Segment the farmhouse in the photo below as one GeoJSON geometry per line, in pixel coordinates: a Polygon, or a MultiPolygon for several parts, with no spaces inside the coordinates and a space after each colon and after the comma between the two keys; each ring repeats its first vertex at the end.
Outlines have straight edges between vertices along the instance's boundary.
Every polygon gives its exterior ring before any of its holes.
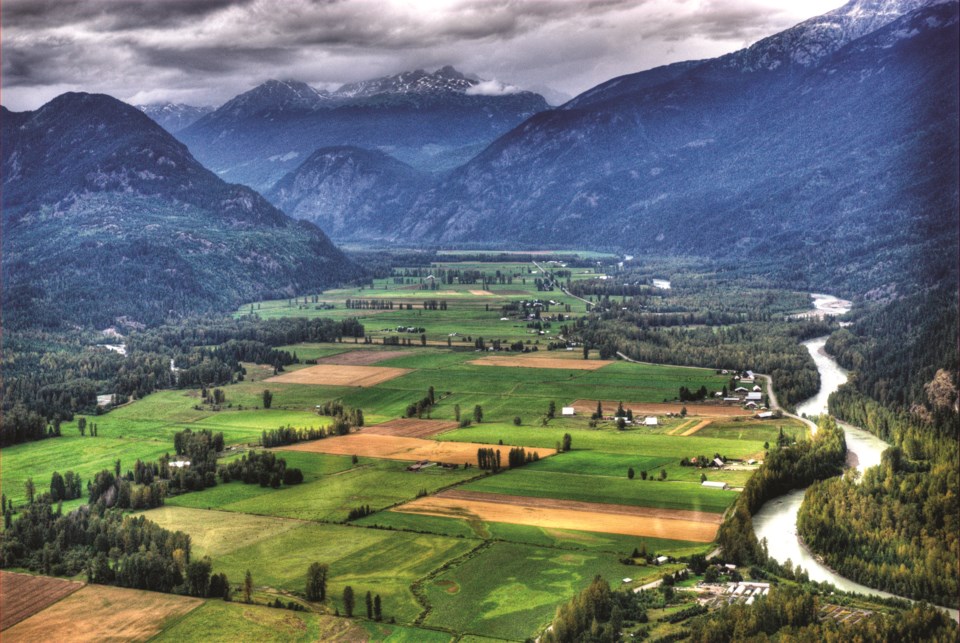
{"type": "Polygon", "coordinates": [[[762,388],[758,385],[754,385],[753,389],[753,392],[761,392],[762,390],[762,388]]]}
{"type": "Polygon", "coordinates": [[[745,408],[752,409],[756,409],[758,405],[753,401],[749,401],[744,404],[745,408]]]}
{"type": "Polygon", "coordinates": [[[774,417],[775,416],[774,412],[768,411],[765,412],[757,413],[756,417],[759,419],[769,419],[774,417]]]}
{"type": "Polygon", "coordinates": [[[647,426],[658,426],[658,418],[654,416],[647,416],[644,421],[644,425],[647,426]]]}
{"type": "Polygon", "coordinates": [[[658,566],[669,562],[669,557],[665,556],[658,556],[654,561],[654,563],[658,566]]]}
{"type": "Polygon", "coordinates": [[[575,411],[574,407],[562,407],[561,411],[561,415],[565,417],[571,417],[575,415],[575,411]]]}
{"type": "Polygon", "coordinates": [[[724,461],[720,458],[718,457],[713,459],[712,464],[712,465],[718,467],[716,468],[721,468],[725,465],[724,461]]]}
{"type": "Polygon", "coordinates": [[[702,487],[715,488],[723,490],[729,490],[729,485],[725,482],[705,480],[701,484],[702,487]]]}
{"type": "Polygon", "coordinates": [[[747,393],[748,389],[742,386],[740,386],[733,390],[735,390],[735,392],[740,393],[747,393]]]}
{"type": "Polygon", "coordinates": [[[748,392],[746,398],[747,401],[754,401],[758,402],[762,401],[762,392],[748,392]]]}

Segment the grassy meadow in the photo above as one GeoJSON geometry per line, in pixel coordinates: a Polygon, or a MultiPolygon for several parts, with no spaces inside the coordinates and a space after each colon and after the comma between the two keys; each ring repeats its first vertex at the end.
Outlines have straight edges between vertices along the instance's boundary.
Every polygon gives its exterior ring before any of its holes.
{"type": "MultiPolygon", "coordinates": [[[[224,433],[224,462],[258,446],[262,432],[282,427],[323,427],[332,421],[315,413],[315,406],[334,399],[363,411],[368,426],[399,418],[433,386],[438,403],[428,412],[431,419],[473,418],[474,406],[482,407],[482,421],[431,437],[436,440],[555,448],[569,433],[573,449],[509,471],[489,475],[477,468],[407,472],[409,462],[292,451],[277,454],[305,474],[303,483],[275,489],[237,481],[165,499],[165,506],[143,512],[151,521],[191,535],[194,557],[210,556],[214,573],[226,573],[235,588],[250,570],[259,596],[289,598],[303,593],[307,567],[315,561],[330,564],[329,599],[306,613],[211,600],[165,627],[155,640],[301,640],[472,641],[536,637],[557,609],[599,573],[617,587],[626,575],[639,582],[662,574],[662,568],[627,567],[619,561],[638,547],[677,557],[709,551],[711,544],[575,530],[401,513],[390,508],[445,489],[723,514],[738,493],[701,487],[700,474],[741,488],[751,474],[749,468],[702,471],[679,463],[699,455],[763,459],[765,442],[774,443],[780,432],[798,438],[806,427],[792,420],[717,419],[688,435],[680,435],[698,422],[687,418],[661,416],[660,426],[618,429],[611,420],[592,423],[588,414],[559,418],[561,408],[579,400],[659,403],[676,400],[680,387],[718,391],[730,381],[713,370],[620,362],[584,371],[581,351],[547,351],[565,324],[585,314],[586,304],[558,291],[537,292],[538,269],[526,262],[436,264],[436,266],[483,271],[492,279],[499,272],[506,283],[442,284],[429,291],[427,280],[399,274],[362,288],[334,290],[312,296],[247,304],[236,315],[359,318],[373,343],[304,343],[280,347],[303,361],[346,356],[352,351],[393,351],[375,366],[412,369],[404,375],[367,387],[268,382],[273,368],[248,363],[243,381],[221,387],[227,401],[218,411],[202,403],[199,390],[163,390],[86,420],[98,426],[97,437],[80,436],[76,420],[62,424],[63,437],[4,448],[1,480],[6,497],[22,504],[28,477],[45,491],[53,471],[74,470],[85,482],[120,459],[124,470],[173,451],[173,436],[186,428],[224,433]],[[471,363],[492,353],[474,350],[475,339],[521,342],[534,353],[508,355],[552,358],[556,367],[485,366],[471,363]],[[367,590],[382,595],[384,616],[397,624],[333,618],[348,584],[356,591],[359,613],[367,590]],[[553,302],[548,314],[566,317],[538,330],[516,317],[501,321],[503,305],[533,298],[553,302]],[[346,309],[346,300],[393,300],[394,310],[346,309]],[[348,522],[349,510],[368,505],[373,514],[348,522]],[[424,327],[425,344],[418,333],[397,333],[397,326],[424,327]],[[447,310],[427,310],[424,300],[445,300],[447,310]],[[274,393],[271,409],[262,408],[264,388],[274,393]],[[396,337],[412,341],[410,346],[388,345],[396,337]],[[545,417],[552,402],[558,417],[545,417]]],[[[591,269],[575,268],[571,280],[595,277],[591,269]]]]}

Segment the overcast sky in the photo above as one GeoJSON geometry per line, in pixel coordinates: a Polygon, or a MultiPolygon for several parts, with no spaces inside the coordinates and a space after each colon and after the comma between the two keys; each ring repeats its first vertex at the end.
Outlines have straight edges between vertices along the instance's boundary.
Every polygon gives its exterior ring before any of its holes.
{"type": "Polygon", "coordinates": [[[738,49],[844,3],[838,0],[2,0],[2,104],[16,111],[33,109],[65,91],[105,92],[131,103],[170,101],[215,106],[269,78],[298,79],[323,89],[416,68],[432,70],[446,64],[481,77],[536,90],[548,88],[573,96],[610,78],[677,61],[712,57],[738,49]]]}

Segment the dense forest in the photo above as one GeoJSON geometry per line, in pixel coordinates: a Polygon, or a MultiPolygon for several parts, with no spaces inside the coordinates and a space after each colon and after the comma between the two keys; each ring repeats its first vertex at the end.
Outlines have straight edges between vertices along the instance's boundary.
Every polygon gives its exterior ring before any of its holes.
{"type": "Polygon", "coordinates": [[[865,304],[852,326],[832,334],[826,348],[851,372],[850,381],[830,397],[830,411],[838,417],[871,432],[894,445],[884,454],[881,466],[867,470],[859,483],[846,476],[816,484],[807,492],[797,525],[807,544],[839,572],[863,584],[910,597],[953,605],[958,594],[960,483],[958,437],[960,433],[960,417],[957,410],[957,290],[945,284],[881,304],[865,304]]]}
{"type": "Polygon", "coordinates": [[[571,336],[598,350],[602,358],[615,358],[618,351],[637,361],[738,370],[749,369],[769,375],[774,379],[780,403],[788,407],[815,394],[819,387],[819,375],[812,359],[800,342],[828,334],[836,327],[831,322],[815,319],[792,319],[789,314],[812,308],[808,294],[773,289],[758,279],[741,279],[739,275],[702,275],[686,272],[672,275],[671,289],[656,289],[649,286],[650,268],[640,267],[615,270],[610,279],[572,282],[569,292],[590,298],[594,303],[591,316],[573,321],[572,328],[564,327],[571,336]]]}
{"type": "Polygon", "coordinates": [[[778,448],[771,448],[760,468],[750,477],[718,532],[718,544],[722,547],[725,559],[738,563],[765,563],[767,557],[762,543],[758,542],[752,526],[752,517],[766,501],[781,495],[793,489],[802,488],[817,480],[829,478],[841,474],[846,455],[846,445],[843,431],[831,417],[819,418],[817,433],[811,438],[798,441],[791,445],[778,448]]]}
{"type": "Polygon", "coordinates": [[[100,411],[97,394],[111,394],[117,402],[140,398],[155,390],[166,388],[197,388],[241,381],[245,373],[241,361],[267,364],[279,369],[297,361],[296,355],[273,347],[308,341],[342,341],[344,337],[362,338],[365,330],[356,320],[296,319],[261,320],[252,316],[243,318],[211,317],[192,319],[188,323],[132,330],[125,339],[124,353],[107,348],[103,338],[89,332],[77,331],[65,334],[52,334],[39,331],[8,333],[4,336],[3,379],[0,383],[2,406],[0,417],[0,446],[57,436],[61,422],[70,421],[75,413],[95,414],[100,411]]]}
{"type": "Polygon", "coordinates": [[[902,611],[894,619],[884,614],[876,613],[853,624],[839,623],[832,619],[818,620],[817,604],[819,599],[806,591],[785,586],[773,587],[769,595],[751,605],[738,604],[730,605],[692,621],[685,639],[698,643],[723,643],[736,640],[751,640],[764,641],[773,636],[780,640],[814,641],[828,643],[845,643],[849,641],[916,641],[947,642],[956,640],[957,628],[943,612],[928,606],[918,606],[902,611]]]}
{"type": "Polygon", "coordinates": [[[164,529],[142,517],[125,516],[118,510],[109,510],[101,503],[83,506],[65,515],[46,498],[42,498],[24,508],[10,527],[5,529],[0,540],[0,568],[23,567],[43,574],[70,576],[85,572],[90,582],[163,592],[172,592],[184,582],[183,571],[190,562],[191,545],[189,535],[164,529]]]}
{"type": "Polygon", "coordinates": [[[957,563],[960,558],[960,507],[955,490],[957,451],[955,443],[950,458],[929,463],[908,460],[897,447],[886,450],[881,466],[867,469],[859,484],[850,475],[817,483],[808,489],[798,520],[798,529],[809,546],[822,554],[827,564],[842,574],[863,584],[913,598],[929,600],[941,605],[954,605],[960,592],[956,571],[957,563]]]}

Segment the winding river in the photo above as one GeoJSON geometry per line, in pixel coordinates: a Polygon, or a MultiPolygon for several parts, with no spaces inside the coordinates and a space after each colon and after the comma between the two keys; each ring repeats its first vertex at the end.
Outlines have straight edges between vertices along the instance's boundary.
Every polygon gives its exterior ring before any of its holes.
{"type": "MultiPolygon", "coordinates": [[[[890,593],[867,587],[844,577],[820,563],[800,540],[797,531],[797,516],[803,500],[805,489],[801,489],[767,502],[753,518],[754,528],[758,538],[766,538],[769,553],[773,558],[782,563],[789,559],[796,566],[802,566],[811,580],[831,583],[840,590],[881,597],[893,597],[890,593]]],[[[827,397],[847,380],[848,372],[837,364],[824,350],[827,337],[806,341],[804,345],[813,357],[821,378],[821,387],[817,395],[797,405],[797,414],[804,414],[808,417],[827,413],[827,397]]],[[[889,445],[873,435],[859,428],[846,424],[841,424],[845,434],[848,451],[848,464],[855,467],[862,473],[864,469],[880,463],[882,453],[889,445]]],[[[960,620],[960,613],[954,609],[941,608],[949,613],[954,620],[960,620]]]]}

